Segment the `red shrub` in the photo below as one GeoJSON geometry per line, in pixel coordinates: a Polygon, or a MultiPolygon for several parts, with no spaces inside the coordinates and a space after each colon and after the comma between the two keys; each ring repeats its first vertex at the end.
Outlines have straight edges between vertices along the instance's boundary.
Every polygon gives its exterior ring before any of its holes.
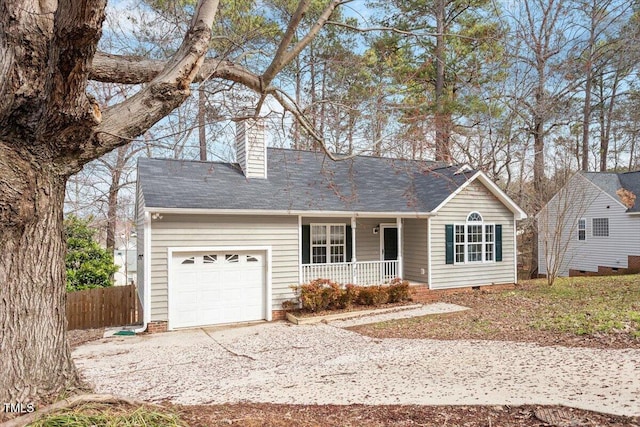
{"type": "Polygon", "coordinates": [[[411,299],[409,289],[409,282],[405,280],[404,281],[399,278],[394,278],[390,283],[388,287],[389,303],[392,303],[408,301],[411,299]]]}

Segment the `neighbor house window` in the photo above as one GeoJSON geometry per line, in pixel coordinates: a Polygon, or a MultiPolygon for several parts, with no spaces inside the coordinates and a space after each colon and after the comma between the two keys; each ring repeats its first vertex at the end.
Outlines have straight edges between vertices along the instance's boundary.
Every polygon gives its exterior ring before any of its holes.
{"type": "Polygon", "coordinates": [[[481,215],[477,212],[473,212],[468,215],[466,224],[455,224],[455,263],[495,261],[495,224],[485,224],[481,215]]]}
{"type": "Polygon", "coordinates": [[[609,237],[609,222],[608,218],[592,218],[592,235],[595,237],[609,237]]]}
{"type": "Polygon", "coordinates": [[[585,241],[586,239],[586,219],[579,219],[578,222],[578,240],[581,241],[585,241]]]}
{"type": "Polygon", "coordinates": [[[311,261],[313,264],[332,263],[338,263],[345,262],[346,244],[346,226],[343,224],[321,224],[323,225],[311,224],[311,261]]]}

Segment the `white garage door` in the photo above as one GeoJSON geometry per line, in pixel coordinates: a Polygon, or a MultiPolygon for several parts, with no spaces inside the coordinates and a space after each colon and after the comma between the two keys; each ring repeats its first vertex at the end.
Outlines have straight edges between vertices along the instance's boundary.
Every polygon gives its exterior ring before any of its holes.
{"type": "Polygon", "coordinates": [[[173,254],[169,299],[169,324],[171,328],[189,327],[205,325],[261,320],[265,318],[265,254],[261,252],[248,252],[227,251],[225,252],[183,252],[173,254]]]}

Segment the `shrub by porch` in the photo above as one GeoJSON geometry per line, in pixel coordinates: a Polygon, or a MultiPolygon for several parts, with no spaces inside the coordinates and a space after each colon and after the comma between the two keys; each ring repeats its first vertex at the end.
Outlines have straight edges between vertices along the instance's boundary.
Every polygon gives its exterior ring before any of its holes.
{"type": "Polygon", "coordinates": [[[303,311],[314,312],[329,310],[349,309],[355,306],[374,306],[411,301],[408,281],[395,278],[387,285],[361,286],[351,284],[341,285],[328,279],[317,279],[305,284],[292,287],[296,295],[295,300],[283,302],[283,308],[288,311],[297,308],[303,311]]]}

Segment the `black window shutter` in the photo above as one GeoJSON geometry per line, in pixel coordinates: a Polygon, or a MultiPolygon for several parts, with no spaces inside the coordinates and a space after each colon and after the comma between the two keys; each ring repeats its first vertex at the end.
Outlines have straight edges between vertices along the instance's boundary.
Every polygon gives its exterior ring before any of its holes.
{"type": "Polygon", "coordinates": [[[346,242],[346,256],[345,261],[347,262],[351,262],[352,260],[352,229],[350,225],[347,225],[346,228],[345,236],[346,242]]]}
{"type": "Polygon", "coordinates": [[[446,243],[446,264],[454,264],[454,230],[452,224],[445,225],[446,243]]]}
{"type": "Polygon", "coordinates": [[[311,261],[310,254],[310,225],[302,225],[302,264],[310,264],[310,259],[311,261]]]}
{"type": "Polygon", "coordinates": [[[496,249],[495,260],[498,261],[502,261],[502,225],[496,225],[495,228],[495,251],[496,249]]]}

